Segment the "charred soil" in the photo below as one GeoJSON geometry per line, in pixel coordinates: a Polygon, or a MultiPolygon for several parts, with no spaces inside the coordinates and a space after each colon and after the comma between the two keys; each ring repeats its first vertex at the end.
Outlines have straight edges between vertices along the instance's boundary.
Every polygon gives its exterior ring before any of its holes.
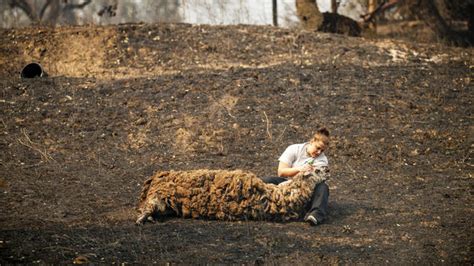
{"type": "Polygon", "coordinates": [[[290,263],[437,264],[442,263],[473,264],[473,163],[472,86],[473,50],[392,40],[376,40],[262,26],[194,26],[182,24],[137,24],[102,27],[27,28],[0,31],[0,263],[100,263],[216,263],[283,264],[290,263]],[[244,169],[260,176],[275,175],[278,157],[288,145],[306,141],[318,126],[325,126],[332,132],[331,147],[327,152],[332,172],[329,220],[320,226],[311,227],[302,222],[239,221],[233,222],[172,218],[140,227],[135,226],[136,206],[143,181],[157,171],[200,169],[244,169]],[[19,71],[28,62],[39,62],[50,76],[20,80],[19,71]]]}

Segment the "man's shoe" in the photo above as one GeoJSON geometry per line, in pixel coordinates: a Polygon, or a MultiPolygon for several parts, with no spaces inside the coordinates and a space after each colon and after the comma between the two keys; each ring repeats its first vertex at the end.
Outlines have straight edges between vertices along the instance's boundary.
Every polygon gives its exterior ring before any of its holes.
{"type": "Polygon", "coordinates": [[[308,215],[305,220],[307,222],[312,226],[315,226],[319,224],[318,220],[312,215],[308,215]]]}

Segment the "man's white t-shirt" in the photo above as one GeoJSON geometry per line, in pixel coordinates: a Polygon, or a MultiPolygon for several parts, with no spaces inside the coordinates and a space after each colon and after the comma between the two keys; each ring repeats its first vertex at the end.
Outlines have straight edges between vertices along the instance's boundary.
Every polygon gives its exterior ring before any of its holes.
{"type": "Polygon", "coordinates": [[[297,144],[290,145],[283,153],[278,160],[287,164],[291,167],[296,167],[301,166],[310,162],[313,160],[312,165],[316,167],[328,166],[328,160],[324,153],[321,153],[318,157],[314,158],[308,155],[306,149],[310,142],[305,143],[297,144]]]}

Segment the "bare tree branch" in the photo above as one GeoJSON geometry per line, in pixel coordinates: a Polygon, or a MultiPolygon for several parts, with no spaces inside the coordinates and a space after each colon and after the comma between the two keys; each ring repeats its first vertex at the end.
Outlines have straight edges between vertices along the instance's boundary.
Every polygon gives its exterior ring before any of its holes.
{"type": "Polygon", "coordinates": [[[50,4],[51,4],[52,0],[47,0],[47,1],[43,7],[42,8],[39,15],[39,16],[40,21],[43,17],[46,10],[50,4]]]}
{"type": "Polygon", "coordinates": [[[366,23],[371,22],[377,15],[394,6],[398,3],[399,3],[399,0],[384,0],[378,5],[376,9],[372,12],[367,13],[360,16],[366,23]]]}
{"type": "Polygon", "coordinates": [[[81,9],[90,4],[93,0],[86,0],[79,4],[68,4],[67,1],[64,1],[65,5],[62,9],[60,0],[47,0],[38,13],[26,0],[8,0],[8,3],[12,9],[17,8],[23,11],[28,17],[31,21],[36,22],[42,22],[53,25],[57,22],[58,18],[63,14],[67,12],[70,12],[75,9],[81,9]],[[45,17],[46,13],[49,16],[45,17]]]}
{"type": "Polygon", "coordinates": [[[79,4],[67,4],[64,8],[64,10],[70,9],[68,10],[77,9],[81,9],[85,7],[86,6],[91,3],[91,0],[85,0],[83,3],[79,4]]]}
{"type": "Polygon", "coordinates": [[[9,0],[8,2],[11,8],[18,8],[24,12],[30,19],[32,21],[39,21],[39,18],[35,12],[33,12],[33,10],[31,6],[24,0],[9,0]]]}

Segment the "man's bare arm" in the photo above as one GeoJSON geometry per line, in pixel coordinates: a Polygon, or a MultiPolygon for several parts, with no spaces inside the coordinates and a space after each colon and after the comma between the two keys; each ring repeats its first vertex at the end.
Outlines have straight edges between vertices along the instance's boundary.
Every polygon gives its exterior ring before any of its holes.
{"type": "Polygon", "coordinates": [[[280,162],[278,168],[278,176],[290,178],[294,176],[300,172],[305,172],[311,170],[311,166],[307,164],[299,167],[292,167],[288,164],[283,162],[280,162]]]}

